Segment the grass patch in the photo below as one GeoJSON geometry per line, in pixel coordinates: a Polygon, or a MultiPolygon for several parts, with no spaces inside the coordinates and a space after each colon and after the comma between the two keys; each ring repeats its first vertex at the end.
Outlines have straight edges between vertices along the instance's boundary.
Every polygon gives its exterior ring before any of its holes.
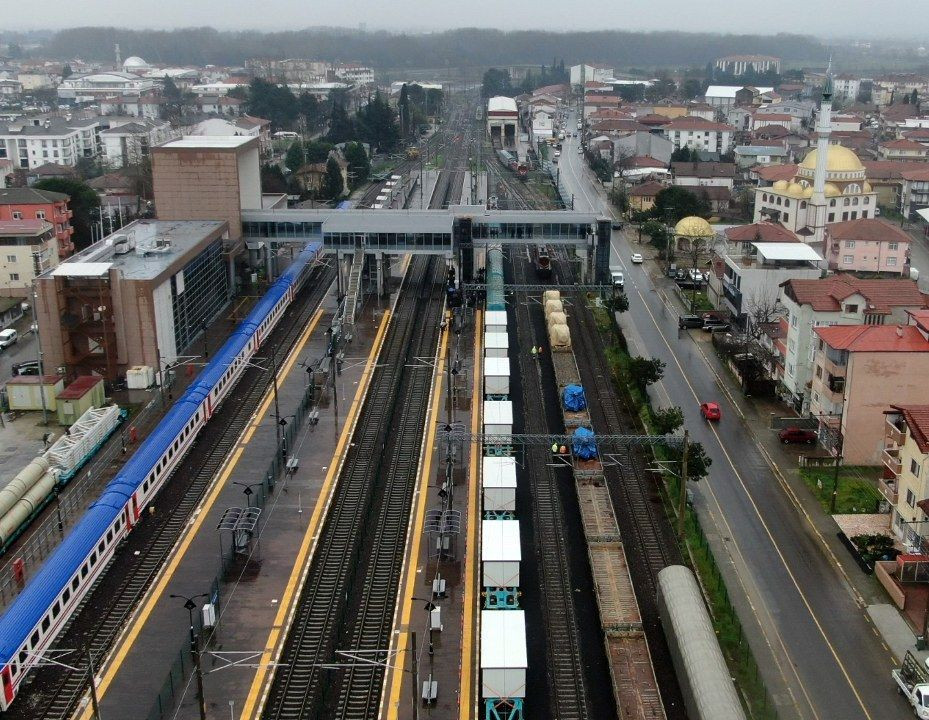
{"type": "MultiPolygon", "coordinates": [[[[862,466],[839,466],[838,487],[835,512],[839,514],[876,513],[882,497],[876,486],[876,481],[880,472],[878,468],[862,466]]],[[[824,512],[830,513],[834,478],[834,466],[825,467],[808,467],[800,468],[800,476],[804,483],[821,505],[824,512]]]]}

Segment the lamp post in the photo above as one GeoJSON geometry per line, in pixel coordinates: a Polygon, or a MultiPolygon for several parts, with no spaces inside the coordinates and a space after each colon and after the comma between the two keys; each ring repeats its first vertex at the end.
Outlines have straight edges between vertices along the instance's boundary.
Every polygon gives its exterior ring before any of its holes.
{"type": "Polygon", "coordinates": [[[246,497],[247,501],[247,507],[251,507],[250,497],[254,494],[253,487],[263,486],[263,482],[246,483],[238,481],[233,481],[233,485],[240,486],[244,488],[243,493],[246,497]]]}
{"type": "Polygon", "coordinates": [[[37,316],[37,299],[36,280],[32,281],[32,305],[33,321],[32,326],[36,339],[36,356],[40,381],[40,397],[42,406],[43,420],[43,425],[48,426],[48,410],[45,395],[43,355],[38,321],[37,316]]]}
{"type": "Polygon", "coordinates": [[[180,594],[171,594],[169,598],[176,599],[184,599],[185,603],[183,607],[188,611],[189,619],[189,631],[191,652],[194,660],[195,670],[197,681],[200,720],[206,720],[207,716],[206,711],[200,653],[197,639],[194,628],[193,611],[197,606],[195,599],[210,597],[206,592],[192,597],[188,597],[180,594]]]}

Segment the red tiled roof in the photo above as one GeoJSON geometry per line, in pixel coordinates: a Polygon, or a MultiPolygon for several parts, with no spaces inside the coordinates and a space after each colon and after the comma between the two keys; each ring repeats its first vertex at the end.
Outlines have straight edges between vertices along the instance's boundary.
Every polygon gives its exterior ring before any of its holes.
{"type": "Polygon", "coordinates": [[[921,167],[916,169],[903,171],[901,175],[905,180],[924,182],[929,181],[929,167],[921,167]]]}
{"type": "Polygon", "coordinates": [[[838,274],[821,279],[790,279],[781,284],[787,294],[799,304],[810,304],[815,312],[837,312],[841,310],[841,301],[854,294],[861,294],[868,303],[867,312],[872,313],[889,314],[892,307],[929,308],[929,298],[920,291],[915,281],[901,278],[889,278],[861,279],[849,274],[838,274]]]}
{"type": "Polygon", "coordinates": [[[881,148],[904,150],[915,150],[924,151],[926,150],[925,146],[913,140],[904,138],[896,140],[884,142],[880,144],[881,148]]]}
{"type": "Polygon", "coordinates": [[[79,376],[60,393],[56,396],[58,400],[69,399],[79,399],[98,384],[103,382],[103,377],[87,375],[85,376],[79,376]]]}
{"type": "Polygon", "coordinates": [[[660,183],[652,181],[653,182],[646,182],[636,186],[635,186],[626,193],[630,196],[639,197],[654,197],[659,192],[665,189],[665,186],[660,183]]]}
{"type": "Polygon", "coordinates": [[[880,180],[902,179],[902,172],[913,170],[921,166],[910,162],[895,160],[883,160],[871,161],[863,160],[862,163],[866,171],[866,176],[869,181],[880,180]]]}
{"type": "Polygon", "coordinates": [[[751,169],[760,179],[770,182],[775,182],[779,180],[791,180],[797,175],[798,164],[777,164],[767,166],[755,167],[751,169]]]}
{"type": "Polygon", "coordinates": [[[637,120],[644,125],[657,126],[665,126],[672,120],[667,116],[655,113],[649,113],[641,116],[637,116],[637,120]]]}
{"type": "Polygon", "coordinates": [[[647,155],[643,156],[637,156],[625,159],[621,162],[623,166],[630,169],[637,168],[666,168],[667,164],[647,155]]]}
{"type": "Polygon", "coordinates": [[[836,240],[847,241],[882,242],[894,242],[910,244],[911,240],[910,236],[896,225],[881,218],[862,218],[858,219],[827,224],[826,231],[827,235],[836,240]]]}
{"type": "Polygon", "coordinates": [[[929,343],[915,326],[883,325],[838,325],[814,328],[817,335],[831,348],[853,352],[929,352],[929,343]]]}
{"type": "Polygon", "coordinates": [[[650,128],[634,120],[627,118],[608,118],[590,124],[590,130],[597,132],[614,131],[631,132],[647,132],[650,128]]]}
{"type": "Polygon", "coordinates": [[[929,452],[929,405],[891,405],[892,409],[899,412],[903,415],[911,436],[919,448],[921,452],[925,453],[929,452]]]}
{"type": "Polygon", "coordinates": [[[922,127],[903,132],[903,137],[911,139],[918,138],[929,139],[929,128],[922,127]]]}
{"type": "Polygon", "coordinates": [[[663,129],[668,130],[695,130],[725,132],[734,132],[735,128],[727,124],[708,121],[698,117],[691,116],[675,118],[665,125],[663,129]]]}
{"type": "Polygon", "coordinates": [[[704,178],[734,178],[736,167],[734,163],[713,162],[710,161],[706,162],[671,162],[671,170],[676,177],[682,176],[704,178]]]}
{"type": "Polygon", "coordinates": [[[755,137],[766,137],[770,139],[774,139],[787,136],[793,133],[789,128],[782,125],[765,124],[754,129],[753,133],[755,137]]]}
{"type": "Polygon", "coordinates": [[[761,114],[756,114],[756,118],[770,122],[775,121],[792,121],[794,117],[789,114],[775,113],[763,113],[761,114]]]}
{"type": "Polygon", "coordinates": [[[765,222],[760,222],[725,229],[725,234],[730,241],[735,242],[800,242],[798,236],[779,223],[765,222]]]}

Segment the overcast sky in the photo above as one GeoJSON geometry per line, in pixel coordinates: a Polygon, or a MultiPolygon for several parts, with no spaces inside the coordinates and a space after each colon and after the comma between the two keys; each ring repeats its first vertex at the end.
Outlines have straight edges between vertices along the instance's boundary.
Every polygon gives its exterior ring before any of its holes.
{"type": "Polygon", "coordinates": [[[4,24],[11,29],[57,28],[75,25],[114,25],[134,28],[208,25],[222,29],[291,29],[321,25],[357,26],[363,22],[367,28],[431,30],[465,26],[496,27],[502,29],[664,29],[773,34],[779,32],[810,34],[822,37],[918,37],[929,34],[929,1],[890,2],[883,0],[788,0],[754,3],[738,0],[317,0],[159,0],[152,2],[114,2],[110,0],[70,0],[66,12],[49,12],[50,5],[19,0],[2,0],[4,24]]]}

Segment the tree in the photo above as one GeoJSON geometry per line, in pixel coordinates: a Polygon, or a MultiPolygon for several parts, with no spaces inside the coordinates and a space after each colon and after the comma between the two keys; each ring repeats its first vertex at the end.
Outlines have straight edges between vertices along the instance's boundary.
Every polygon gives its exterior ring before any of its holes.
{"type": "Polygon", "coordinates": [[[63,193],[69,196],[68,208],[73,211],[72,224],[75,231],[73,239],[76,249],[81,250],[92,243],[92,214],[100,205],[100,199],[97,193],[92,188],[82,181],[65,178],[49,178],[38,182],[33,186],[37,189],[63,193]]]}
{"type": "Polygon", "coordinates": [[[345,145],[344,154],[346,160],[348,164],[349,182],[350,188],[354,189],[365,183],[370,173],[370,162],[362,144],[354,142],[345,145]]]}
{"type": "Polygon", "coordinates": [[[609,313],[622,313],[628,311],[629,307],[629,300],[627,295],[623,292],[621,292],[604,300],[604,305],[609,313]]]}
{"type": "Polygon", "coordinates": [[[297,99],[298,111],[299,116],[302,117],[306,128],[314,128],[318,126],[321,118],[321,111],[320,104],[316,97],[304,91],[297,99]]]}
{"type": "Polygon", "coordinates": [[[909,103],[915,106],[919,104],[919,97],[918,92],[916,88],[914,88],[911,93],[909,97],[909,103]]]}
{"type": "Polygon", "coordinates": [[[305,158],[305,148],[303,143],[299,140],[295,140],[289,147],[285,155],[284,164],[291,172],[295,172],[306,163],[305,158]]]}
{"type": "Polygon", "coordinates": [[[332,200],[336,200],[342,196],[344,192],[344,181],[341,169],[335,158],[331,157],[327,162],[325,175],[322,189],[325,197],[332,200]]]}
{"type": "Polygon", "coordinates": [[[662,379],[665,366],[665,363],[659,359],[637,356],[630,358],[629,364],[629,374],[632,381],[643,391],[649,385],[662,379]]]}
{"type": "Polygon", "coordinates": [[[652,423],[655,433],[659,435],[669,435],[682,426],[684,421],[684,416],[682,408],[677,406],[655,410],[652,414],[652,423]]]}
{"type": "Polygon", "coordinates": [[[698,155],[687,146],[683,146],[675,149],[672,153],[670,160],[672,162],[695,162],[699,161],[698,155]]]}
{"type": "MultiPolygon", "coordinates": [[[[708,475],[709,468],[712,463],[712,459],[708,456],[704,447],[701,442],[690,442],[688,448],[688,480],[693,481],[698,481],[708,475]]],[[[673,453],[680,459],[682,456],[681,449],[677,448],[673,453]]]]}
{"type": "Polygon", "coordinates": [[[669,219],[675,222],[685,217],[692,216],[705,216],[709,214],[709,206],[706,200],[681,186],[672,186],[659,191],[655,198],[655,202],[651,212],[653,218],[669,219]]]}
{"type": "Polygon", "coordinates": [[[286,86],[281,86],[256,77],[251,82],[248,89],[246,107],[248,114],[270,120],[271,124],[276,128],[290,128],[296,119],[299,109],[297,100],[292,91],[286,86]]]}
{"type": "Polygon", "coordinates": [[[681,93],[684,99],[689,100],[694,99],[704,94],[704,89],[703,84],[700,80],[693,78],[685,80],[681,88],[681,93]]]}
{"type": "Polygon", "coordinates": [[[273,164],[266,164],[261,166],[260,172],[262,193],[288,193],[288,188],[287,181],[279,165],[273,164]]]}
{"type": "Polygon", "coordinates": [[[182,92],[168,75],[164,75],[163,81],[162,96],[165,100],[164,113],[165,118],[176,125],[184,114],[187,107],[193,100],[193,93],[187,92],[182,92]]]}
{"type": "Polygon", "coordinates": [[[668,242],[668,231],[665,225],[661,222],[654,219],[650,219],[640,226],[640,231],[649,237],[652,245],[663,251],[667,248],[668,242]]]}
{"type": "Polygon", "coordinates": [[[62,69],[62,80],[66,79],[73,74],[73,70],[69,64],[65,64],[62,69]]]}
{"type": "Polygon", "coordinates": [[[342,102],[334,101],[332,105],[330,116],[329,129],[327,136],[327,140],[331,143],[335,144],[349,141],[355,139],[356,135],[356,129],[342,102]]]}
{"type": "Polygon", "coordinates": [[[512,96],[515,94],[511,82],[510,76],[508,71],[495,68],[490,68],[483,74],[481,95],[485,98],[497,96],[512,96]]]}
{"type": "Polygon", "coordinates": [[[390,150],[396,146],[400,138],[400,131],[395,112],[383,96],[378,91],[370,102],[357,113],[358,129],[358,136],[379,151],[390,150]]]}
{"type": "Polygon", "coordinates": [[[406,139],[410,137],[411,124],[410,109],[410,102],[408,88],[407,84],[403,84],[400,93],[398,101],[399,125],[400,134],[402,138],[406,139]]]}

